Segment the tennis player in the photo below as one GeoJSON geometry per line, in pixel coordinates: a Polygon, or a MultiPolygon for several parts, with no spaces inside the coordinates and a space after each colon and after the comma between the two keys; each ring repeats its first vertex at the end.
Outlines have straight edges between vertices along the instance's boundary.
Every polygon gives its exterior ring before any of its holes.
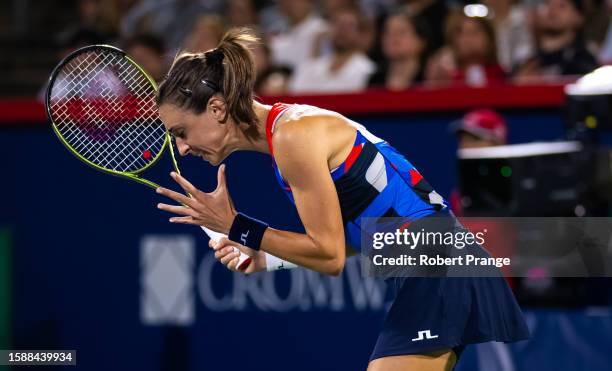
{"type": "MultiPolygon", "coordinates": [[[[176,57],[167,77],[159,86],[158,102],[161,119],[174,138],[181,155],[200,156],[216,167],[232,152],[244,150],[266,153],[272,156],[276,175],[281,187],[295,205],[306,232],[300,233],[274,229],[253,217],[237,212],[228,193],[223,164],[219,168],[217,189],[211,193],[203,193],[177,173],[171,175],[191,197],[163,188],[157,189],[159,193],[186,206],[158,204],[158,208],[177,214],[171,222],[204,226],[229,236],[212,245],[217,259],[235,271],[239,256],[233,246],[254,257],[244,272],[300,266],[330,275],[340,275],[347,256],[360,249],[360,224],[363,217],[401,216],[416,220],[438,215],[453,217],[445,200],[431,188],[412,164],[386,142],[370,133],[362,126],[337,113],[306,105],[276,103],[269,107],[252,99],[255,74],[253,60],[245,44],[257,41],[246,30],[232,30],[225,35],[217,48],[204,53],[183,53],[176,57]]],[[[397,293],[370,358],[368,370],[452,370],[466,344],[492,341],[511,342],[526,339],[529,334],[519,307],[503,278],[398,278],[387,279],[397,293]]]]}

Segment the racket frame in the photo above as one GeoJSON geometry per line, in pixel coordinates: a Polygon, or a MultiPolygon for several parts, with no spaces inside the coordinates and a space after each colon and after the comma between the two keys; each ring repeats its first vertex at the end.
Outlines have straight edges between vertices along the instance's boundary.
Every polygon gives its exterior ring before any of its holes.
{"type": "Polygon", "coordinates": [[[126,52],[114,46],[102,44],[96,44],[83,47],[74,51],[64,58],[53,70],[48,82],[45,97],[45,110],[54,132],[64,146],[74,155],[80,160],[97,170],[113,175],[130,179],[145,185],[154,189],[160,187],[156,183],[141,177],[138,175],[157,163],[162,156],[167,146],[169,149],[174,169],[179,175],[180,172],[171,143],[171,138],[168,131],[165,132],[165,137],[162,146],[156,155],[150,162],[140,169],[130,172],[119,171],[106,168],[96,164],[83,156],[68,143],[58,129],[52,117],[50,100],[53,86],[56,79],[64,66],[78,56],[84,53],[101,49],[106,49],[119,54],[140,71],[157,92],[158,87],[153,78],[140,66],[128,56],[126,52]]]}

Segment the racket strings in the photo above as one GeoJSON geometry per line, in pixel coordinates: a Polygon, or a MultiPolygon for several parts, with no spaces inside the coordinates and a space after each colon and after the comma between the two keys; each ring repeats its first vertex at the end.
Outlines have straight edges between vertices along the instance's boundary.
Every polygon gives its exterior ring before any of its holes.
{"type": "MultiPolygon", "coordinates": [[[[124,160],[120,162],[114,161],[114,157],[108,155],[117,151],[111,151],[107,152],[106,156],[100,157],[100,150],[91,150],[92,140],[84,140],[81,146],[78,147],[78,150],[82,150],[85,148],[90,148],[89,153],[84,153],[91,155],[98,155],[98,157],[94,157],[94,162],[103,163],[110,161],[113,169],[117,169],[120,165],[125,164],[127,156],[121,156],[124,160]]],[[[101,110],[99,106],[97,110],[90,111],[98,115],[88,118],[98,122],[102,121],[101,127],[104,128],[104,120],[113,119],[108,117],[108,110],[101,110]]],[[[109,108],[111,113],[117,112],[122,108],[118,105],[116,100],[109,100],[110,106],[109,108]]],[[[82,70],[88,71],[91,67],[91,63],[84,65],[79,65],[80,68],[75,69],[75,71],[82,70]]],[[[99,75],[97,74],[93,74],[90,79],[84,81],[85,84],[91,84],[94,79],[99,75]]],[[[111,149],[117,149],[118,140],[114,140],[111,144],[111,149]]],[[[120,146],[124,149],[129,149],[134,143],[123,143],[128,145],[120,146]]],[[[102,95],[106,96],[110,93],[108,89],[102,90],[102,95]]],[[[91,108],[90,102],[86,102],[86,108],[91,108]]],[[[78,130],[73,130],[71,131],[78,133],[78,130]]],[[[122,71],[120,76],[126,73],[122,71]]],[[[141,81],[146,79],[141,78],[141,81]]],[[[121,140],[121,137],[116,138],[121,140]]]]}
{"type": "Polygon", "coordinates": [[[165,130],[159,118],[155,103],[155,88],[141,71],[121,54],[106,50],[102,51],[94,50],[78,55],[67,63],[59,73],[52,88],[50,99],[50,110],[55,127],[66,143],[87,160],[106,169],[124,172],[135,172],[147,166],[162,150],[165,139],[165,130]]]}
{"type": "MultiPolygon", "coordinates": [[[[107,153],[105,157],[103,153],[97,155],[102,155],[102,157],[96,157],[95,160],[99,162],[106,162],[110,160],[112,166],[114,170],[121,168],[126,168],[131,169],[135,162],[143,162],[138,151],[137,156],[130,156],[124,151],[133,148],[134,143],[139,137],[135,136],[130,139],[127,142],[120,136],[116,138],[122,141],[114,140],[112,144],[115,148],[115,149],[120,151],[119,156],[109,156],[117,151],[112,151],[107,153]],[[130,157],[134,158],[130,163],[132,166],[124,166],[130,157]],[[121,161],[116,161],[115,158],[121,158],[121,161]]],[[[111,105],[110,109],[112,113],[121,113],[121,103],[116,100],[110,100],[111,105]]],[[[125,80],[125,75],[127,75],[130,70],[119,70],[120,72],[118,78],[123,81],[126,86],[130,86],[130,82],[125,80]]],[[[142,90],[140,86],[136,86],[133,90],[146,92],[146,85],[144,85],[142,90]]],[[[140,82],[147,82],[146,78],[144,78],[142,74],[136,74],[136,76],[140,78],[140,82]]],[[[155,132],[153,131],[147,136],[143,142],[146,142],[155,132]]],[[[108,88],[102,93],[111,93],[108,88]]],[[[122,59],[121,58],[120,63],[129,63],[122,59]]],[[[115,119],[114,117],[110,119],[115,119]]]]}

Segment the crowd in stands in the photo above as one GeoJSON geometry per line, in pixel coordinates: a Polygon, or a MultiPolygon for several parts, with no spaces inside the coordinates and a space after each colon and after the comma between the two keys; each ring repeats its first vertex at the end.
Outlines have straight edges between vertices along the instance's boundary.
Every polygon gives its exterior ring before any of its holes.
{"type": "Polygon", "coordinates": [[[251,46],[257,69],[256,91],[261,95],[271,95],[357,92],[369,88],[400,90],[416,86],[483,85],[511,83],[535,83],[574,77],[590,72],[598,66],[612,61],[612,23],[610,19],[612,3],[605,0],[484,0],[477,2],[458,0],[135,0],[78,0],[78,18],[58,35],[58,57],[84,44],[109,43],[122,47],[157,80],[161,80],[177,51],[203,52],[215,47],[226,30],[231,27],[248,27],[259,36],[261,43],[251,46]]]}

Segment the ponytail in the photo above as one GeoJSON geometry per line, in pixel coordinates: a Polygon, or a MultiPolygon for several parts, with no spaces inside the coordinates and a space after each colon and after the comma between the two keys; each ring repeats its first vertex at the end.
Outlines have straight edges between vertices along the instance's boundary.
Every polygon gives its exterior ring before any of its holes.
{"type": "Polygon", "coordinates": [[[245,46],[245,44],[256,42],[257,38],[244,29],[235,29],[227,32],[223,37],[217,49],[223,54],[225,61],[223,65],[224,70],[223,91],[229,113],[236,122],[255,123],[257,120],[252,104],[255,79],[255,67],[253,58],[250,51],[245,46]]]}
{"type": "Polygon", "coordinates": [[[157,95],[157,104],[170,103],[199,114],[205,111],[207,103],[214,94],[222,94],[227,108],[227,114],[237,123],[257,124],[258,120],[253,108],[253,92],[255,80],[255,70],[254,61],[251,53],[245,45],[259,40],[246,29],[231,29],[224,35],[217,48],[203,53],[181,53],[176,56],[168,74],[159,87],[157,95]]]}

